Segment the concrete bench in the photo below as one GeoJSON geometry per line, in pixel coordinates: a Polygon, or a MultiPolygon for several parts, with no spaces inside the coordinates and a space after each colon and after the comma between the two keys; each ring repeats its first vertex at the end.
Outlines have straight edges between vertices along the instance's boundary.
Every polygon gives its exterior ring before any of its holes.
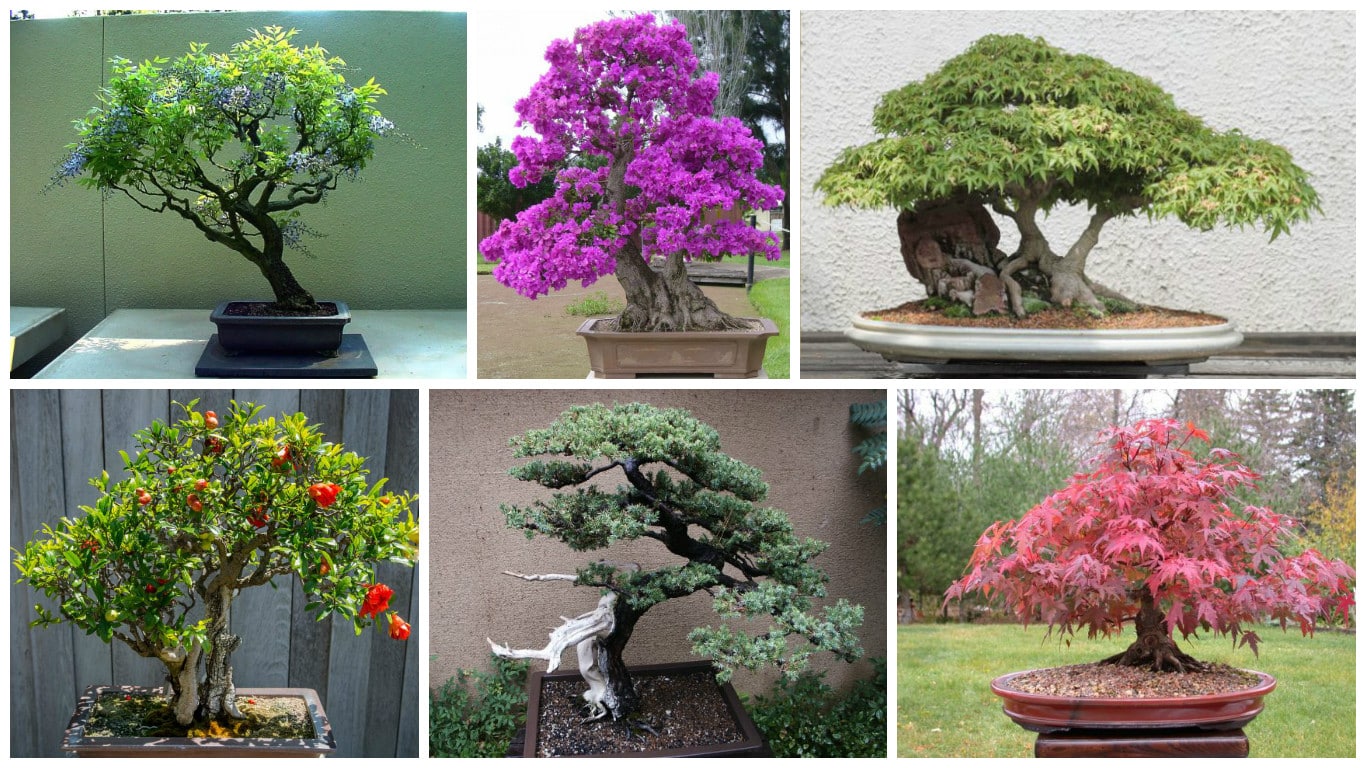
{"type": "Polygon", "coordinates": [[[11,371],[21,365],[61,338],[66,328],[65,309],[44,307],[19,307],[11,306],[10,312],[11,371]]]}

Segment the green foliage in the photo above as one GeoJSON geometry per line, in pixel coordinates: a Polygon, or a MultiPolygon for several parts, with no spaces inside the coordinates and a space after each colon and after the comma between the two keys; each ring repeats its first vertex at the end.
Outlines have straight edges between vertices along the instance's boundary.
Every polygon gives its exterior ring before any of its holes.
{"type": "Polygon", "coordinates": [[[814,539],[798,537],[783,511],[759,505],[769,491],[758,470],[721,452],[718,432],[686,411],[633,403],[608,407],[601,404],[572,407],[547,428],[531,430],[510,440],[516,457],[547,456],[511,469],[512,476],[558,491],[545,501],[502,507],[509,526],[552,537],[577,550],[596,549],[643,537],[657,541],[684,563],[642,571],[598,562],[579,570],[575,583],[611,590],[636,617],[660,602],[705,590],[712,595],[714,608],[721,616],[768,620],[767,631],[755,637],[729,626],[697,628],[689,635],[694,653],[714,660],[723,680],[736,665],[751,669],[775,663],[793,678],[807,667],[812,651],[826,650],[847,661],[862,654],[854,629],[862,623],[862,607],[840,600],[814,614],[813,599],[826,596],[827,575],[810,562],[828,545],[814,539]],[[585,483],[607,471],[619,471],[627,483],[610,488],[585,483]],[[809,645],[788,646],[790,636],[807,640],[809,645]]]}
{"type": "Polygon", "coordinates": [[[1027,204],[1048,211],[1057,203],[1084,203],[1104,213],[1174,217],[1191,227],[1206,231],[1221,222],[1232,225],[1261,224],[1274,238],[1319,209],[1317,194],[1285,148],[1232,131],[1220,134],[1176,106],[1172,97],[1153,82],[1089,56],[1065,53],[1040,39],[1016,35],[988,35],[926,77],[884,95],[872,118],[881,137],[866,145],[845,149],[815,184],[828,204],[909,209],[924,201],[970,198],[1019,210],[1027,204]]]}
{"type": "Polygon", "coordinates": [[[384,479],[370,484],[364,458],[328,441],[304,414],[258,419],[259,406],[234,403],[222,417],[194,411],[195,401],[183,406],[184,418],[172,424],[156,423],[136,433],[137,455],[122,453],[126,478],[114,482],[106,471],[89,482],[101,493],[94,505],[43,530],[14,555],[20,578],[55,602],[56,614],[38,605],[36,626],[66,621],[108,642],[117,637],[143,656],[160,657],[163,651],[207,643],[206,622],[198,617],[210,591],[265,585],[275,576],[297,574],[307,600],[306,610],[321,618],[335,614],[360,629],[381,616],[361,617],[369,585],[375,582],[375,563],[392,562],[412,566],[418,554],[418,526],[411,513],[412,494],[385,492],[384,479]]]}
{"type": "Polygon", "coordinates": [[[565,311],[567,315],[578,316],[614,315],[621,312],[625,306],[624,302],[610,298],[605,291],[597,291],[566,307],[565,311]]]}
{"type": "Polygon", "coordinates": [[[510,660],[491,654],[493,671],[459,670],[456,678],[448,679],[441,687],[430,692],[429,705],[429,746],[431,757],[506,757],[512,738],[525,721],[527,699],[525,687],[528,666],[526,661],[510,660]]]}
{"type": "Polygon", "coordinates": [[[79,184],[125,195],[147,211],[175,213],[190,222],[204,237],[243,255],[266,271],[262,261],[273,262],[267,273],[279,303],[312,305],[312,299],[286,279],[281,254],[285,246],[306,250],[301,238],[316,233],[301,222],[301,207],[321,202],[342,178],[354,179],[373,157],[377,138],[395,133],[395,126],[373,106],[386,91],[372,79],[361,85],[349,85],[340,72],[346,63],[320,46],[296,47],[292,41],[298,30],[267,27],[225,53],[210,53],[204,43],[190,43],[190,51],[174,61],[160,56],[139,64],[114,56],[109,84],[99,95],[99,105],[75,123],[79,136],[51,182],[54,187],[79,176],[79,184]]]}
{"type": "Polygon", "coordinates": [[[857,681],[847,695],[838,695],[823,680],[824,674],[804,673],[796,679],[779,678],[771,695],[755,697],[745,705],[776,757],[886,757],[886,705],[887,683],[885,658],[873,658],[874,674],[873,678],[857,681]]]}
{"type": "MultiPolygon", "coordinates": [[[[855,403],[850,406],[850,419],[851,423],[869,432],[861,442],[855,446],[854,451],[861,459],[858,469],[859,474],[881,470],[885,466],[887,451],[886,426],[887,409],[885,399],[864,403],[855,403]]],[[[880,525],[885,523],[886,517],[885,505],[869,512],[860,522],[880,525]]]]}
{"type": "Polygon", "coordinates": [[[971,308],[961,303],[955,303],[945,308],[943,313],[946,317],[953,318],[967,318],[972,316],[971,308]]]}
{"type": "Polygon", "coordinates": [[[1031,314],[1048,309],[1052,308],[1053,305],[1047,301],[1034,296],[1024,295],[1022,298],[1022,303],[1026,314],[1031,314]]]}
{"type": "Polygon", "coordinates": [[[515,154],[501,145],[501,137],[492,143],[481,146],[477,149],[476,158],[478,173],[476,180],[476,192],[477,210],[499,219],[512,219],[519,212],[553,195],[555,188],[553,176],[547,175],[535,183],[520,188],[509,181],[508,172],[518,164],[515,154]]]}

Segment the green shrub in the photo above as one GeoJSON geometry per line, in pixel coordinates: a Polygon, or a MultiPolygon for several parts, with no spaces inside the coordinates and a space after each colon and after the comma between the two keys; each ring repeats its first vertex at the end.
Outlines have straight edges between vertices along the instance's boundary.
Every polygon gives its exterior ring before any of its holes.
{"type": "Polygon", "coordinates": [[[846,696],[837,694],[823,681],[823,674],[802,673],[794,682],[780,677],[771,696],[756,696],[747,703],[747,708],[776,757],[886,757],[886,659],[873,658],[874,674],[872,678],[858,681],[846,696]]]}
{"type": "Polygon", "coordinates": [[[456,677],[448,679],[440,689],[431,691],[429,711],[429,744],[431,757],[506,757],[512,738],[525,721],[527,698],[525,688],[528,664],[524,661],[514,661],[491,655],[493,671],[459,670],[456,677]]]}

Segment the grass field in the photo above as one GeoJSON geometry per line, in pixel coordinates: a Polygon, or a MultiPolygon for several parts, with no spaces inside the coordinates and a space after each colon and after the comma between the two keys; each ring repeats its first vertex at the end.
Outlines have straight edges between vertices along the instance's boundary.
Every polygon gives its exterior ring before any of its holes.
{"type": "MultiPolygon", "coordinates": [[[[1018,727],[1002,713],[999,699],[989,690],[990,679],[1012,671],[1091,662],[1122,650],[1133,640],[1129,637],[1091,641],[1083,635],[1072,639],[1070,648],[1055,637],[1045,640],[1046,628],[1011,625],[924,624],[898,627],[897,743],[900,757],[1031,757],[1034,735],[1018,727]]],[[[1257,631],[1263,640],[1259,659],[1246,649],[1234,650],[1230,640],[1210,637],[1182,644],[1183,650],[1200,659],[1266,672],[1277,678],[1277,687],[1265,700],[1266,708],[1245,730],[1251,743],[1251,757],[1355,757],[1355,635],[1323,632],[1306,639],[1297,631],[1266,627],[1257,631]]]]}
{"type": "Polygon", "coordinates": [[[765,350],[763,368],[769,377],[775,379],[790,378],[790,278],[780,278],[761,281],[753,285],[749,294],[750,301],[760,315],[774,321],[779,331],[779,335],[768,340],[765,350]]]}

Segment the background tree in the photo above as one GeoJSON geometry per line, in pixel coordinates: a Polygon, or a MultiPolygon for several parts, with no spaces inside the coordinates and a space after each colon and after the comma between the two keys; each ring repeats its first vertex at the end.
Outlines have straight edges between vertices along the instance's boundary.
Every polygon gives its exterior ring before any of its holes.
{"type": "Polygon", "coordinates": [[[477,148],[477,165],[476,190],[477,210],[501,220],[513,218],[522,211],[552,196],[556,190],[552,177],[544,177],[534,184],[527,184],[519,187],[509,180],[509,171],[517,165],[516,155],[504,148],[499,137],[493,142],[477,148]]]}
{"type": "Polygon", "coordinates": [[[759,182],[755,176],[762,164],[760,145],[738,119],[711,117],[718,82],[714,73],[699,75],[697,61],[681,24],[657,25],[652,15],[603,21],[578,30],[573,40],[556,40],[546,52],[552,68],[517,105],[522,124],[530,124],[540,137],[518,136],[511,144],[520,164],[509,173],[513,185],[534,183],[548,174],[556,176],[556,194],[505,223],[481,245],[487,259],[498,263],[493,276],[531,299],[577,280],[586,286],[608,274],[615,274],[626,294],[627,306],[617,319],[618,329],[630,331],[732,328],[744,325],[719,310],[687,277],[685,261],[758,252],[775,261],[781,254],[770,236],[734,220],[703,224],[702,215],[712,208],[768,208],[779,202],[781,191],[759,182]],[[563,167],[569,158],[588,160],[591,167],[563,167]],[[655,256],[666,260],[662,273],[649,267],[655,256]]]}
{"type": "MultiPolygon", "coordinates": [[[[749,126],[752,134],[764,140],[764,164],[761,178],[781,188],[783,201],[790,200],[790,156],[787,139],[791,135],[789,14],[786,10],[752,11],[746,55],[749,66],[748,80],[750,90],[747,98],[741,105],[740,118],[749,126]]],[[[789,250],[792,228],[790,205],[785,205],[784,226],[782,247],[789,250]]]]}
{"type": "Polygon", "coordinates": [[[1015,316],[1025,315],[1025,298],[1105,312],[1101,298],[1127,300],[1089,279],[1084,268],[1105,224],[1113,218],[1134,215],[1169,216],[1204,231],[1219,225],[1261,224],[1274,238],[1318,209],[1317,194],[1285,148],[1232,131],[1219,133],[1176,106],[1172,97],[1153,82],[1089,56],[1066,53],[1036,38],[988,35],[923,79],[886,94],[873,114],[873,125],[883,137],[863,146],[846,148],[815,184],[830,205],[899,208],[898,228],[907,267],[931,295],[965,303],[980,314],[1008,304],[1015,316]],[[1086,204],[1092,211],[1088,225],[1073,241],[1055,250],[1040,228],[1038,218],[1059,204],[1086,204]],[[1008,219],[1021,235],[1016,252],[1008,256],[998,248],[1000,233],[988,210],[1008,219]]]}
{"type": "Polygon", "coordinates": [[[683,562],[647,571],[637,564],[598,560],[572,574],[511,575],[530,580],[561,580],[601,590],[597,610],[564,621],[542,650],[517,650],[489,642],[496,654],[516,658],[542,658],[554,670],[564,649],[577,645],[580,672],[591,686],[585,697],[597,717],[630,718],[640,701],[622,653],[638,621],[657,604],[704,590],[712,596],[715,610],[723,617],[769,620],[767,632],[753,637],[729,624],[695,629],[690,635],[694,653],[712,660],[724,680],[736,666],[753,669],[774,663],[793,680],[807,667],[811,653],[823,650],[851,662],[862,654],[854,630],[862,621],[862,608],[841,600],[813,613],[813,599],[825,597],[826,574],[810,563],[827,545],[797,536],[783,511],[759,506],[768,491],[758,470],[721,453],[717,432],[681,409],[658,409],[641,403],[608,407],[600,404],[571,408],[546,429],[532,430],[511,440],[516,457],[549,456],[512,469],[511,475],[557,491],[549,499],[527,506],[503,505],[509,526],[562,541],[575,550],[601,549],[621,541],[652,539],[683,562]],[[611,489],[589,482],[607,472],[625,482],[611,489]],[[789,647],[789,637],[799,640],[799,647],[789,647]]]}
{"type": "Polygon", "coordinates": [[[1021,622],[1038,621],[1069,635],[1084,627],[1090,637],[1119,634],[1126,623],[1134,623],[1138,637],[1126,650],[1100,662],[1165,671],[1195,671],[1208,667],[1179,650],[1172,636],[1177,630],[1186,638],[1200,630],[1216,632],[1256,651],[1259,638],[1248,626],[1267,618],[1296,623],[1304,633],[1313,633],[1316,620],[1347,615],[1353,602],[1354,569],[1340,561],[1330,561],[1313,549],[1287,556],[1294,520],[1262,507],[1249,506],[1237,513],[1228,505],[1237,489],[1255,482],[1256,474],[1218,448],[1201,461],[1186,446],[1210,438],[1194,426],[1163,418],[1111,429],[1090,471],[1084,471],[1019,519],[994,523],[979,538],[965,576],[946,591],[946,600],[969,593],[998,594],[1021,622]]]}

